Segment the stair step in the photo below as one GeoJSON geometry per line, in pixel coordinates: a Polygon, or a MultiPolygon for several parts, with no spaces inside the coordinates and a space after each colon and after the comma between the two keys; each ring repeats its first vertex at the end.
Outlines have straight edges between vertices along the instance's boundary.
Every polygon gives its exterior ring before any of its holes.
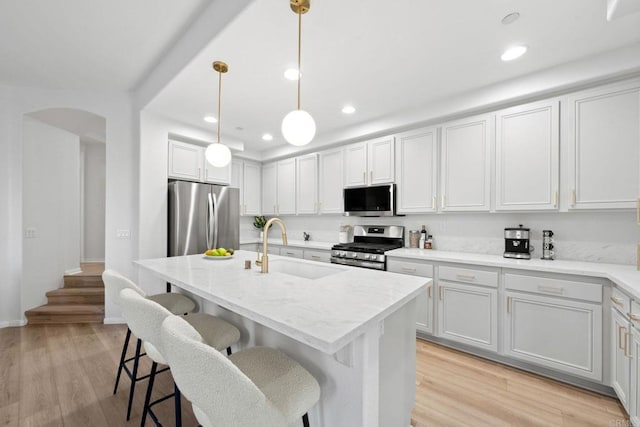
{"type": "Polygon", "coordinates": [[[67,288],[100,287],[105,287],[100,274],[93,275],[78,274],[76,275],[64,275],[64,287],[67,288]]]}
{"type": "Polygon", "coordinates": [[[104,304],[104,287],[80,287],[76,288],[63,288],[50,291],[46,293],[49,305],[70,304],[104,304]]]}
{"type": "Polygon", "coordinates": [[[102,323],[104,319],[104,305],[80,304],[48,304],[26,311],[25,314],[29,324],[77,323],[102,323]]]}

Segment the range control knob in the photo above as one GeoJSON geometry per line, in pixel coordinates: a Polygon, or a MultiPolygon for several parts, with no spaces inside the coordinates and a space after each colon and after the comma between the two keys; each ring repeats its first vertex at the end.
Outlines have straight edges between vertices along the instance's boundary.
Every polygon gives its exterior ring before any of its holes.
{"type": "Polygon", "coordinates": [[[364,254],[364,259],[368,260],[369,258],[370,260],[370,254],[364,254]]]}

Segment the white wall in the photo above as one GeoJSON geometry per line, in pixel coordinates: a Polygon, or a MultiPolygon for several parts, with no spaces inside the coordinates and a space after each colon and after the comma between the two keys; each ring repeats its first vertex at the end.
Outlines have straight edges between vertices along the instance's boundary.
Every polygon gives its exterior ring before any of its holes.
{"type": "Polygon", "coordinates": [[[84,143],[81,139],[81,145],[83,156],[83,215],[84,219],[83,232],[83,251],[81,258],[83,262],[97,262],[104,261],[105,255],[105,199],[106,149],[105,144],[97,143],[84,143]]]}
{"type": "MultiPolygon", "coordinates": [[[[635,212],[577,212],[557,213],[475,213],[416,215],[388,218],[362,218],[333,215],[298,216],[283,216],[289,239],[302,240],[303,231],[310,233],[312,240],[337,243],[340,224],[405,225],[405,246],[408,246],[408,232],[412,229],[420,229],[423,224],[427,227],[428,232],[434,236],[435,250],[440,250],[494,254],[499,255],[504,252],[504,228],[523,225],[532,229],[532,244],[536,249],[532,256],[541,257],[541,233],[543,229],[550,229],[554,231],[556,259],[577,260],[611,263],[635,264],[636,246],[638,239],[638,227],[635,221],[635,212]]],[[[252,225],[253,217],[242,217],[240,227],[241,239],[256,238],[258,233],[252,225]]],[[[272,234],[275,239],[279,239],[279,230],[274,230],[272,234]]]]}
{"type": "Polygon", "coordinates": [[[79,270],[80,258],[80,156],[79,137],[68,132],[48,125],[25,116],[23,130],[23,230],[32,229],[34,233],[32,237],[25,235],[23,243],[23,267],[21,307],[22,311],[47,303],[45,292],[62,287],[65,271],[79,270]]]}

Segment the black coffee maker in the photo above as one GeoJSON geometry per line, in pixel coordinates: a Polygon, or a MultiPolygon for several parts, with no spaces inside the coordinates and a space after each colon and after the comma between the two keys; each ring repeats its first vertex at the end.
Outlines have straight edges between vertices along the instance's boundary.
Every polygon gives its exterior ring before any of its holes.
{"type": "Polygon", "coordinates": [[[530,236],[530,228],[524,228],[520,223],[518,228],[504,228],[505,246],[504,258],[530,259],[531,257],[530,253],[534,250],[530,246],[529,242],[530,236]]]}

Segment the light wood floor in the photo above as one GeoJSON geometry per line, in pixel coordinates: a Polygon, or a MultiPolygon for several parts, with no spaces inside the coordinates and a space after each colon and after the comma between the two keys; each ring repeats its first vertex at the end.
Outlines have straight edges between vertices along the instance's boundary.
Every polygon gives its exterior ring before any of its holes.
{"type": "MultiPolygon", "coordinates": [[[[122,325],[76,324],[72,325],[41,325],[0,329],[0,426],[63,426],[70,427],[139,425],[146,382],[139,382],[131,420],[128,424],[125,419],[129,382],[123,379],[116,395],[112,395],[114,376],[126,328],[122,325]]],[[[417,353],[417,397],[412,422],[416,427],[433,426],[625,426],[629,424],[619,403],[615,400],[445,348],[418,340],[417,353]]],[[[156,406],[160,420],[167,420],[165,425],[173,425],[172,400],[156,406]]],[[[156,395],[160,396],[170,391],[172,383],[168,374],[162,374],[156,382],[156,395]]],[[[187,402],[183,402],[183,422],[185,427],[198,425],[187,402]]],[[[148,372],[150,363],[144,362],[143,372],[148,372]]]]}

